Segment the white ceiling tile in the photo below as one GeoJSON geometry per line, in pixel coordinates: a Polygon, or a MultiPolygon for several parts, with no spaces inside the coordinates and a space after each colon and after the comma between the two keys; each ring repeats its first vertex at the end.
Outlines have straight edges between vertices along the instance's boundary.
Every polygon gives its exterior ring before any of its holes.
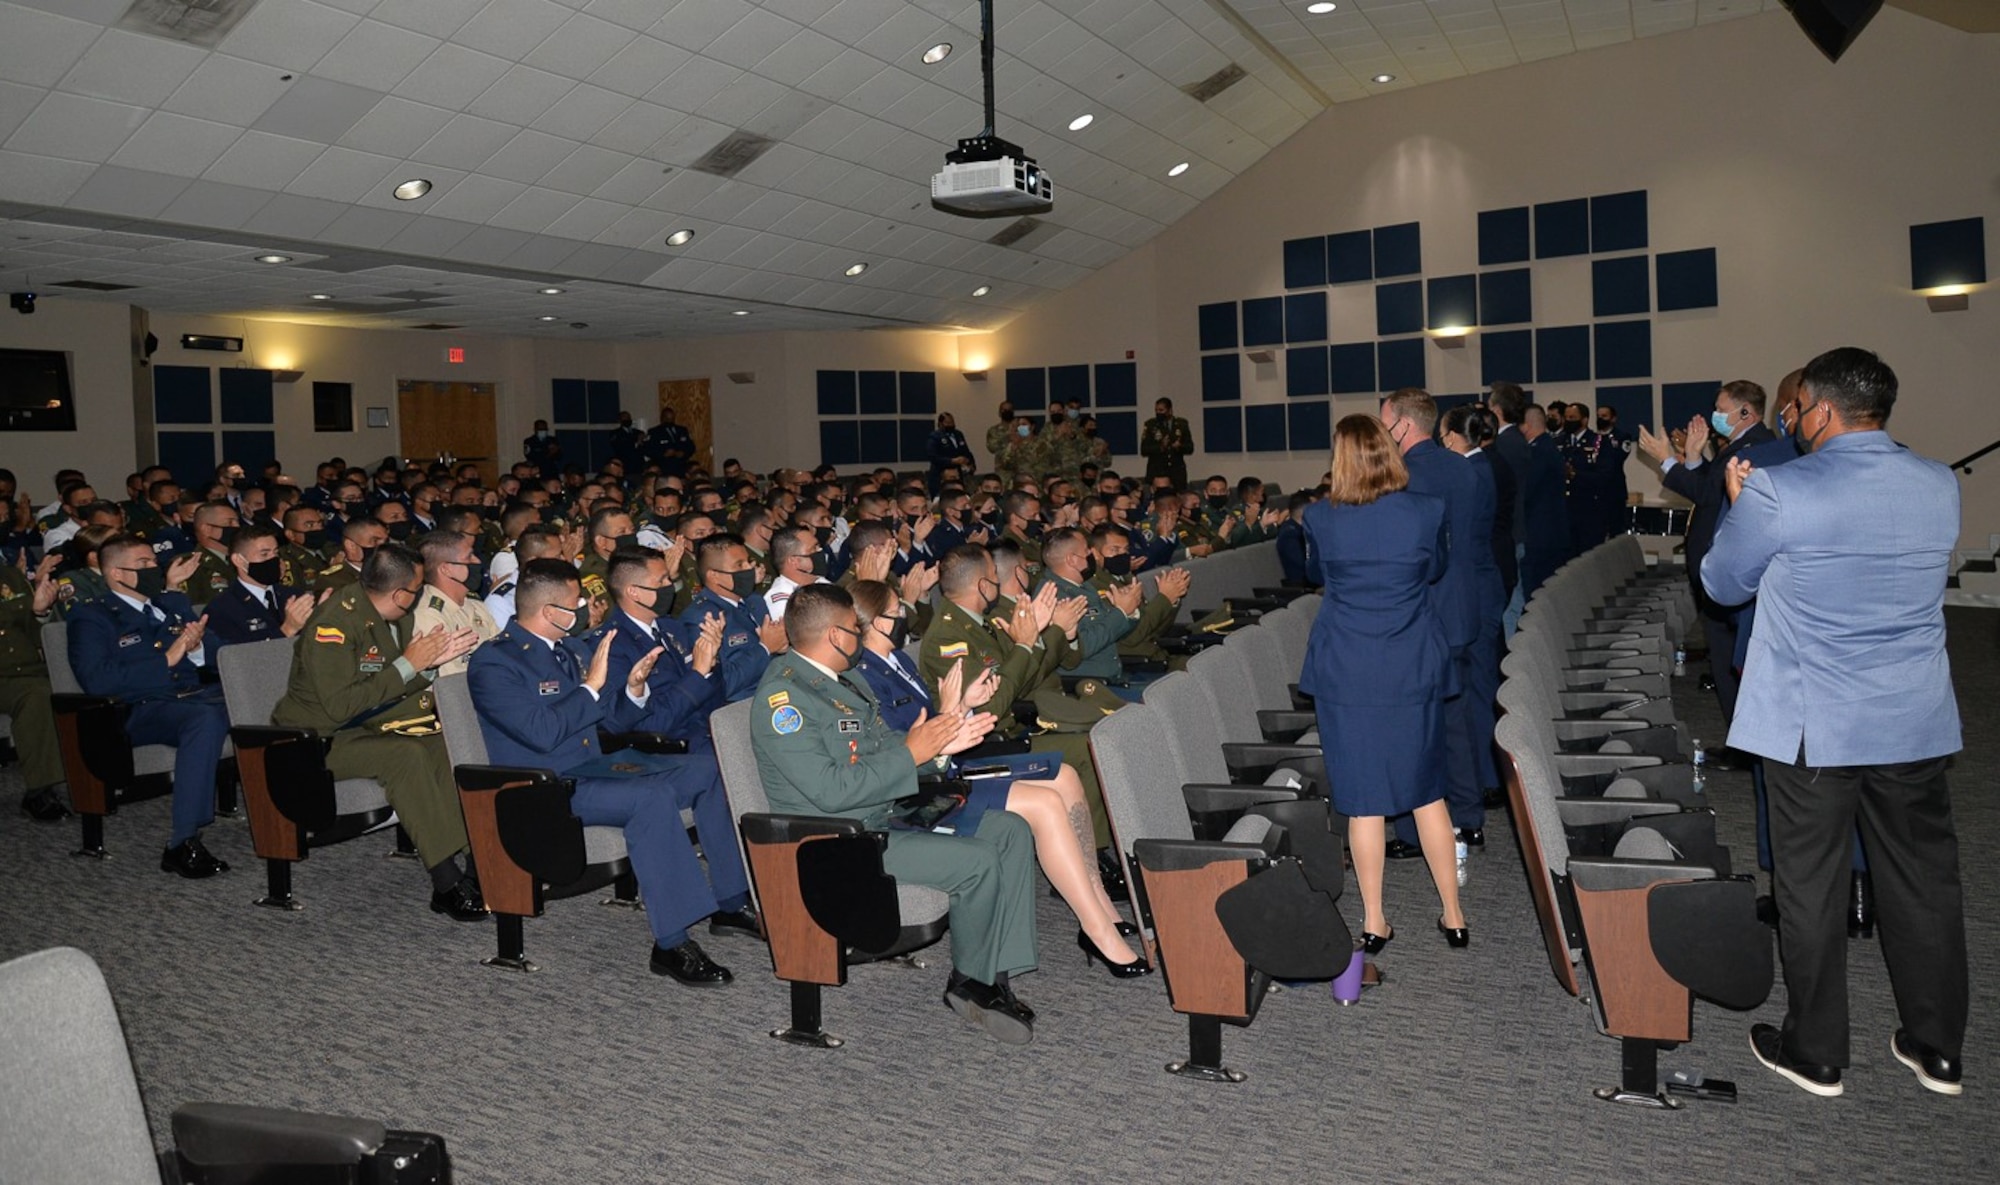
{"type": "Polygon", "coordinates": [[[525,66],[517,65],[465,109],[469,114],[525,126],[542,116],[559,100],[577,86],[574,81],[555,74],[525,66]]]}
{"type": "Polygon", "coordinates": [[[839,56],[844,46],[812,29],[804,28],[753,65],[756,73],[787,85],[797,85],[839,56]]]}
{"type": "Polygon", "coordinates": [[[160,217],[165,221],[227,229],[242,227],[275,197],[268,191],[199,180],[192,184],[160,213],[160,217]]]}
{"type": "Polygon", "coordinates": [[[665,236],[677,226],[666,214],[648,210],[629,210],[596,237],[596,241],[630,248],[663,245],[665,236]]]}
{"type": "Polygon", "coordinates": [[[411,3],[400,0],[389,0],[376,6],[370,13],[374,18],[399,26],[440,38],[449,38],[486,4],[488,0],[424,0],[420,3],[411,3]]]}
{"type": "Polygon", "coordinates": [[[155,217],[190,185],[188,179],[106,165],[98,168],[67,202],[70,206],[86,210],[145,218],[155,217]]]}
{"type": "Polygon", "coordinates": [[[533,123],[534,127],[579,140],[590,140],[613,119],[633,106],[635,100],[611,90],[585,83],[579,84],[533,123]]]}
{"type": "Polygon", "coordinates": [[[884,68],[881,62],[857,50],[846,49],[836,58],[799,85],[802,90],[836,102],[867,81],[884,68]]]}
{"type": "Polygon", "coordinates": [[[280,69],[219,53],[211,53],[162,105],[166,111],[248,127],[291,88],[280,69]]]}
{"type": "Polygon", "coordinates": [[[704,51],[705,55],[746,69],[751,68],[801,31],[802,27],[789,19],[769,12],[753,9],[734,25],[708,45],[704,51]]]}
{"type": "Polygon", "coordinates": [[[455,117],[416,154],[418,159],[467,170],[476,169],[522,130],[507,124],[468,115],[460,115],[455,117]]]}
{"type": "Polygon", "coordinates": [[[350,208],[320,233],[320,237],[342,245],[374,249],[382,247],[415,221],[415,216],[401,211],[356,206],[350,208]]]}
{"type": "Polygon", "coordinates": [[[583,79],[602,66],[639,36],[634,30],[588,15],[576,14],[524,59],[525,64],[577,79],[583,79]]]}
{"type": "Polygon", "coordinates": [[[285,188],[288,192],[319,197],[340,202],[353,202],[374,188],[400,164],[394,158],[337,147],[327,149],[285,188]]]}
{"type": "Polygon", "coordinates": [[[520,61],[565,23],[573,13],[550,0],[490,0],[487,6],[463,25],[452,38],[455,43],[516,62],[520,61]]]}
{"type": "Polygon", "coordinates": [[[655,104],[639,100],[592,137],[592,141],[599,146],[632,154],[644,153],[686,118],[686,114],[655,104]]]}
{"type": "Polygon", "coordinates": [[[667,0],[591,0],[582,9],[588,14],[634,30],[643,31],[658,23],[667,0]]]}
{"type": "Polygon", "coordinates": [[[446,255],[455,246],[473,232],[475,228],[463,222],[454,221],[432,215],[426,215],[414,219],[393,237],[381,245],[384,249],[405,254],[438,257],[446,255]]]}
{"type": "Polygon", "coordinates": [[[204,180],[261,189],[278,190],[288,185],[325,151],[325,145],[254,131],[244,133],[222,156],[203,173],[204,180]]]}
{"type": "Polygon", "coordinates": [[[698,53],[751,12],[753,7],[744,0],[698,0],[698,2],[682,3],[666,14],[648,31],[654,36],[698,53]]]}
{"type": "Polygon", "coordinates": [[[588,76],[588,81],[632,97],[642,97],[658,86],[660,82],[693,56],[685,50],[648,36],[637,38],[588,76]]]}
{"type": "Polygon", "coordinates": [[[628,207],[592,198],[584,198],[546,228],[545,233],[569,239],[594,239],[609,228],[628,212],[628,207]]]}
{"type": "Polygon", "coordinates": [[[531,187],[489,220],[489,225],[530,233],[540,233],[551,223],[566,213],[581,200],[576,196],[553,190],[531,187]]]}
{"type": "Polygon", "coordinates": [[[339,141],[342,146],[386,155],[407,157],[414,154],[453,118],[453,112],[390,95],[382,101],[347,132],[339,141]]]}
{"type": "Polygon", "coordinates": [[[244,132],[231,125],[195,119],[177,114],[160,112],[153,114],[112,158],[110,163],[130,168],[191,177],[198,177],[223,154],[244,132]]]}
{"type": "Polygon", "coordinates": [[[309,0],[261,0],[227,36],[219,47],[226,53],[266,64],[294,70],[308,70],[360,22],[356,15],[309,0]]]}
{"type": "Polygon", "coordinates": [[[668,163],[685,166],[694,163],[735,130],[727,126],[698,116],[690,116],[684,119],[652,146],[647,155],[668,163]]]}
{"type": "Polygon", "coordinates": [[[39,105],[46,93],[44,89],[5,82],[0,82],[0,143],[4,143],[11,134],[39,105]]]}
{"type": "MultiPolygon", "coordinates": [[[[643,202],[661,189],[665,180],[660,164],[641,158],[628,158],[628,163],[613,176],[602,183],[592,192],[592,196],[629,205],[636,205],[643,202]]],[[[560,167],[556,174],[545,179],[543,183],[570,192],[575,192],[574,188],[563,179],[560,167]]],[[[592,145],[584,151],[597,151],[592,145]]]]}
{"type": "Polygon", "coordinates": [[[188,78],[207,55],[204,49],[115,29],[104,32],[62,80],[61,89],[90,96],[147,106],[157,106],[188,78]]]}
{"type": "Polygon", "coordinates": [[[309,240],[347,209],[342,204],[321,198],[289,194],[278,194],[246,223],[244,229],[295,240],[309,240]]]}
{"type": "Polygon", "coordinates": [[[615,200],[597,191],[631,163],[643,163],[650,166],[652,162],[637,162],[628,154],[609,150],[593,145],[582,145],[538,180],[540,184],[567,192],[615,200]]]}
{"type": "Polygon", "coordinates": [[[97,162],[107,161],[146,119],[148,112],[142,108],[53,91],[6,141],[5,147],[18,152],[97,162]]]}
{"type": "Polygon", "coordinates": [[[397,86],[396,93],[407,98],[455,111],[463,110],[509,71],[511,64],[504,59],[447,42],[397,86]]]}
{"type": "MultiPolygon", "coordinates": [[[[731,126],[748,128],[769,135],[775,130],[756,125],[758,116],[793,92],[779,84],[749,73],[742,73],[695,109],[696,114],[731,126]]],[[[782,130],[778,134],[796,129],[796,123],[782,130]]]]}
{"type": "Polygon", "coordinates": [[[8,8],[5,17],[5,36],[0,36],[0,76],[17,83],[52,87],[75,65],[104,30],[100,26],[38,10],[8,8]]]}
{"type": "Polygon", "coordinates": [[[523,130],[479,167],[480,173],[531,185],[568,157],[578,146],[577,142],[530,129],[523,130]]]}
{"type": "Polygon", "coordinates": [[[380,91],[390,91],[430,56],[441,43],[438,39],[396,27],[377,20],[364,20],[313,67],[314,75],[380,91]]]}
{"type": "Polygon", "coordinates": [[[644,96],[648,101],[691,113],[743,73],[738,68],[697,56],[692,56],[644,96]]]}
{"type": "Polygon", "coordinates": [[[527,190],[527,185],[474,173],[462,179],[433,203],[427,211],[431,216],[483,224],[527,190]]]}
{"type": "Polygon", "coordinates": [[[0,199],[34,205],[56,205],[66,202],[84,183],[97,166],[89,163],[9,151],[0,151],[0,199]]]}

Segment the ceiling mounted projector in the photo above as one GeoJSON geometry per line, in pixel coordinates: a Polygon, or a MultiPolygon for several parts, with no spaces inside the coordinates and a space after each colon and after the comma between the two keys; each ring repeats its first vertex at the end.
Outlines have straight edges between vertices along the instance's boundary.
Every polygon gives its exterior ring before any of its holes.
{"type": "Polygon", "coordinates": [[[981,0],[981,47],[985,124],[979,135],[959,140],[957,148],[947,153],[945,166],[932,178],[932,205],[951,214],[977,218],[1008,217],[1049,212],[1053,207],[1053,190],[1048,175],[1019,147],[995,135],[994,68],[994,44],[992,0],[981,0]]]}

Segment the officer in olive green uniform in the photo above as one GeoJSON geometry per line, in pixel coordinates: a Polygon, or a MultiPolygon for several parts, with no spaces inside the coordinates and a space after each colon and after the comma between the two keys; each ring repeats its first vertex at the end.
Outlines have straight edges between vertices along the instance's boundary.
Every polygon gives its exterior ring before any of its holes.
{"type": "Polygon", "coordinates": [[[21,810],[39,821],[56,821],[68,815],[57,788],[65,780],[50,701],[51,688],[40,646],[40,632],[54,604],[56,588],[46,581],[39,590],[15,565],[0,565],[0,712],[9,716],[13,742],[22,765],[25,787],[21,810]]]}
{"type": "Polygon", "coordinates": [[[236,580],[236,573],[225,552],[220,555],[204,546],[196,550],[199,562],[195,570],[184,583],[183,590],[198,611],[218,594],[228,589],[236,580]]]}
{"type": "Polygon", "coordinates": [[[108,584],[100,571],[86,566],[72,569],[55,578],[56,590],[56,612],[64,621],[79,606],[101,598],[109,594],[108,584]]]}
{"type": "Polygon", "coordinates": [[[305,588],[313,584],[328,562],[320,554],[287,540],[280,546],[277,557],[281,564],[281,581],[286,587],[305,588]]]}
{"type": "MultiPolygon", "coordinates": [[[[1119,658],[1168,663],[1171,669],[1185,669],[1186,657],[1170,655],[1158,645],[1159,638],[1174,623],[1178,609],[1178,602],[1158,593],[1145,600],[1131,630],[1118,643],[1119,658]]],[[[1131,577],[1115,578],[1100,564],[1089,582],[1103,595],[1119,585],[1130,583],[1131,577]]]]}
{"type": "Polygon", "coordinates": [[[1079,622],[1076,641],[1069,645],[1063,666],[1069,674],[1118,680],[1123,674],[1119,661],[1119,645],[1133,630],[1136,620],[1108,601],[1092,583],[1077,584],[1046,569],[1043,582],[1055,585],[1059,599],[1084,598],[1088,606],[1079,622]]]}
{"type": "Polygon", "coordinates": [[[337,557],[332,564],[320,567],[313,576],[310,587],[315,593],[330,590],[338,592],[358,586],[361,572],[342,557],[337,557]]]}

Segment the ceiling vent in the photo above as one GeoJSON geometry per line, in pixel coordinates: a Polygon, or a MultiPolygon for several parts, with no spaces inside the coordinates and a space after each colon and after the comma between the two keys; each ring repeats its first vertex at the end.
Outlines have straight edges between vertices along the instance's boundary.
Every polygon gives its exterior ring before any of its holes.
{"type": "Polygon", "coordinates": [[[1231,63],[1202,80],[1183,87],[1183,92],[1198,101],[1208,102],[1246,77],[1246,72],[1239,64],[1231,63]]]}
{"type": "Polygon", "coordinates": [[[256,5],[259,0],[135,0],[116,24],[118,28],[213,49],[256,5]]]}
{"type": "Polygon", "coordinates": [[[1032,216],[1025,216],[1016,220],[989,238],[988,242],[994,245],[1003,247],[1014,246],[1032,234],[1044,224],[1042,220],[1032,216]]]}
{"type": "Polygon", "coordinates": [[[761,156],[778,142],[774,139],[752,132],[737,129],[690,166],[698,171],[726,178],[733,177],[761,156]]]}

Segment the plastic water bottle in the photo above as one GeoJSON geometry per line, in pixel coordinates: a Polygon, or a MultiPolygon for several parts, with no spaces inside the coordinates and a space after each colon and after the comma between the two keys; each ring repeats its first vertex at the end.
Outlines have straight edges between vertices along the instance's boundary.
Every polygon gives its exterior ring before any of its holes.
{"type": "Polygon", "coordinates": [[[1699,794],[1705,792],[1705,768],[1706,756],[1704,747],[1700,739],[1695,737],[1692,741],[1692,764],[1693,768],[1692,785],[1695,792],[1699,794]]]}
{"type": "Polygon", "coordinates": [[[1684,646],[1676,645],[1673,657],[1673,675],[1678,676],[1686,676],[1686,652],[1684,646]]]}
{"type": "Polygon", "coordinates": [[[1469,852],[1468,844],[1463,840],[1458,840],[1455,845],[1457,885],[1464,887],[1468,880],[1468,868],[1467,864],[1469,852]]]}

